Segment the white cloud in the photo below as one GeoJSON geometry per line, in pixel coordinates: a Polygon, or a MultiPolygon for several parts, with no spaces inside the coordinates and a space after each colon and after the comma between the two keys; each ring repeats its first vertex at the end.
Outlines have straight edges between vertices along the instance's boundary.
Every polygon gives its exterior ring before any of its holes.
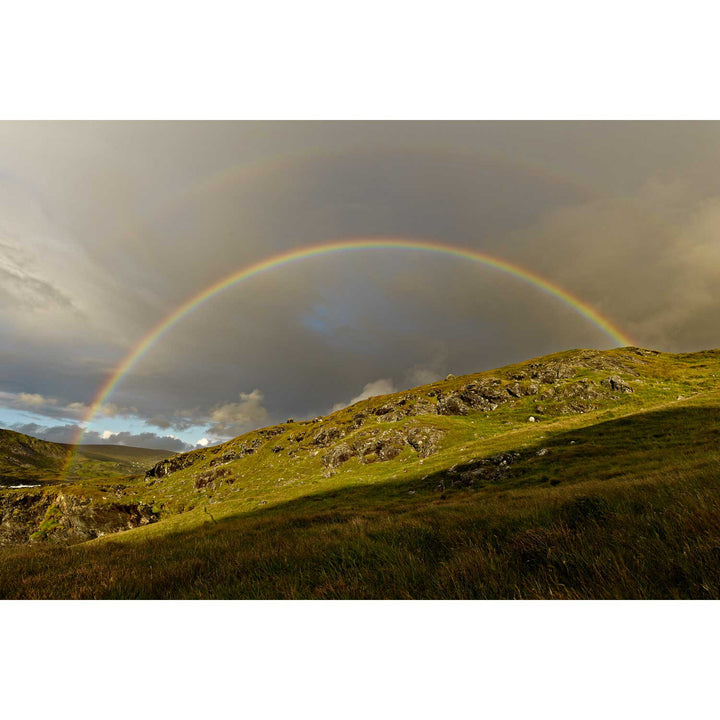
{"type": "Polygon", "coordinates": [[[205,447],[209,444],[209,440],[204,437],[200,439],[195,443],[198,446],[205,447]]]}
{"type": "Polygon", "coordinates": [[[28,406],[33,407],[41,406],[47,404],[55,405],[58,401],[54,398],[49,398],[37,393],[20,393],[16,396],[19,402],[28,406]]]}
{"type": "Polygon", "coordinates": [[[366,384],[363,388],[360,394],[355,397],[348,402],[341,402],[334,405],[329,412],[335,412],[362,400],[375,396],[389,394],[396,392],[394,385],[390,379],[377,379],[366,384]]]}
{"type": "MultiPolygon", "coordinates": [[[[97,411],[97,415],[108,417],[128,417],[138,415],[138,410],[134,407],[123,407],[111,402],[103,404],[97,411]]],[[[81,403],[71,403],[69,407],[83,408],[83,412],[87,412],[89,410],[88,406],[81,403]]]]}
{"type": "Polygon", "coordinates": [[[258,389],[254,389],[251,393],[239,393],[240,402],[223,404],[212,409],[209,414],[209,421],[211,425],[207,428],[207,433],[214,437],[234,437],[248,431],[256,428],[268,422],[269,415],[262,403],[264,394],[258,389]]]}
{"type": "Polygon", "coordinates": [[[114,432],[110,430],[104,430],[101,435],[102,440],[106,440],[110,438],[119,434],[118,432],[114,432]]]}

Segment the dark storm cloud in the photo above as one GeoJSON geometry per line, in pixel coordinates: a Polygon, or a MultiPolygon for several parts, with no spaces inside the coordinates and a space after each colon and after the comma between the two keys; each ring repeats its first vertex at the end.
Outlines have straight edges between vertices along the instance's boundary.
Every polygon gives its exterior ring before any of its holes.
{"type": "MultiPolygon", "coordinates": [[[[720,196],[716,185],[720,124],[703,123],[0,123],[0,325],[4,407],[17,408],[20,396],[54,399],[36,408],[47,416],[79,421],[67,408],[85,409],[118,364],[140,339],[184,300],[231,271],[278,252],[328,240],[379,235],[437,239],[506,258],[566,287],[612,320],[640,344],[670,351],[719,346],[720,196]]],[[[569,347],[613,345],[607,336],[568,307],[526,283],[468,262],[385,250],[305,260],[242,283],[207,301],[161,337],[119,384],[109,400],[152,429],[182,433],[204,428],[209,438],[224,437],[264,423],[311,416],[379,388],[402,388],[454,373],[475,371],[569,347]]]]}

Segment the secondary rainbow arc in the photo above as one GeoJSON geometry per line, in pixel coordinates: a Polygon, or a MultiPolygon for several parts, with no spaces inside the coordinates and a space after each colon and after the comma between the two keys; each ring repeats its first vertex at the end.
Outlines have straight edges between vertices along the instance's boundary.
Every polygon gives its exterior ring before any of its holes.
{"type": "MultiPolygon", "coordinates": [[[[460,246],[425,240],[412,240],[400,238],[367,238],[315,244],[275,255],[250,264],[229,274],[190,297],[171,313],[153,327],[129,353],[99,390],[91,404],[73,444],[79,444],[87,426],[124,376],[158,339],[185,316],[210,298],[237,283],[293,262],[334,253],[367,250],[401,250],[422,251],[469,260],[498,270],[528,282],[568,305],[596,326],[622,347],[636,344],[609,320],[588,304],[553,282],[527,269],[508,261],[460,246]]],[[[65,470],[73,459],[69,456],[65,470]]]]}

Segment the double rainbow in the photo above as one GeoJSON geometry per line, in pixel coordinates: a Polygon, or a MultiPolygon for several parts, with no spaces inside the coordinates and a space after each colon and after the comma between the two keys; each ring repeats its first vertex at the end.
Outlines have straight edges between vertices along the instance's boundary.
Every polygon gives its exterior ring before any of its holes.
{"type": "MultiPolygon", "coordinates": [[[[372,250],[404,250],[426,252],[469,260],[500,271],[528,282],[541,290],[565,303],[601,330],[622,347],[635,344],[609,320],[583,301],[549,280],[508,261],[459,246],[430,241],[395,238],[369,238],[317,244],[278,254],[251,264],[233,272],[192,296],[152,328],[128,354],[98,391],[74,440],[74,445],[80,444],[85,429],[122,379],[141,358],[169,329],[202,304],[222,291],[243,281],[292,263],[331,254],[372,250]]],[[[72,459],[71,454],[66,464],[66,470],[72,459]]]]}

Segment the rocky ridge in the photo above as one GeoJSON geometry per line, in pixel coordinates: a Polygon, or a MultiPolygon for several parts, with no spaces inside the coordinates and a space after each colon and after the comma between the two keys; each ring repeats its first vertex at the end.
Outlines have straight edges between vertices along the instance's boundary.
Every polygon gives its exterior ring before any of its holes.
{"type": "Polygon", "coordinates": [[[63,490],[5,491],[0,510],[0,543],[52,540],[75,542],[157,521],[160,514],[174,514],[233,497],[262,506],[273,493],[304,493],[333,475],[348,473],[362,483],[383,473],[404,473],[426,460],[436,468],[426,472],[439,487],[477,487],[502,481],[516,464],[513,456],[484,456],[480,447],[466,452],[465,443],[506,432],[529,422],[540,423],[569,414],[580,414],[637,401],[653,382],[653,364],[658,353],[633,347],[611,351],[578,350],[561,353],[493,371],[455,377],[397,393],[370,398],[323,417],[285,423],[253,431],[222,444],[165,458],[154,464],[130,489],[102,495],[86,493],[82,486],[76,494],[63,490]],[[434,458],[447,451],[448,466],[434,458]]]}
{"type": "Polygon", "coordinates": [[[394,460],[406,449],[419,459],[427,458],[441,449],[445,431],[433,418],[493,413],[502,407],[511,408],[529,403],[532,422],[543,416],[590,412],[603,402],[634,392],[633,379],[642,375],[637,363],[654,352],[629,347],[621,355],[592,350],[579,350],[490,372],[458,377],[451,375],[445,380],[405,391],[361,401],[328,416],[297,422],[293,421],[255,431],[218,446],[200,449],[161,461],[146,472],[146,482],[150,485],[195,466],[194,486],[197,491],[217,490],[220,485],[234,483],[236,475],[232,470],[218,472],[219,467],[233,466],[247,458],[268,452],[292,462],[319,455],[326,478],[352,459],[363,465],[394,460]]]}

